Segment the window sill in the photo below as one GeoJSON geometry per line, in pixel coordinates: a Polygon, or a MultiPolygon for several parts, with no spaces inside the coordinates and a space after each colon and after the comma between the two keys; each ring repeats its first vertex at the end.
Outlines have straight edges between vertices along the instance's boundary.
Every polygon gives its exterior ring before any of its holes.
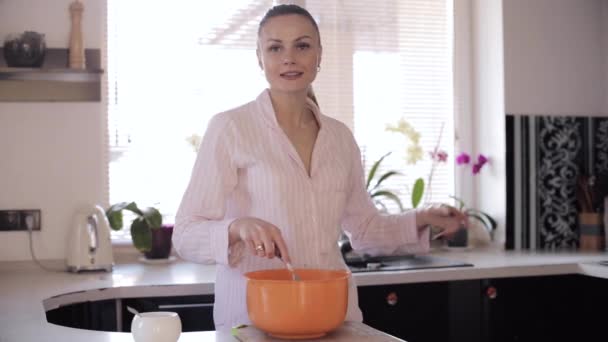
{"type": "MultiPolygon", "coordinates": [[[[141,261],[138,259],[144,255],[136,249],[132,244],[131,240],[120,239],[114,238],[112,241],[112,249],[114,258],[116,263],[120,264],[131,263],[137,263],[141,261]]],[[[178,257],[174,249],[172,248],[170,255],[178,257]]]]}
{"type": "Polygon", "coordinates": [[[137,262],[137,259],[142,255],[133,245],[131,241],[112,239],[112,249],[115,260],[115,262],[120,263],[130,263],[137,262]]]}

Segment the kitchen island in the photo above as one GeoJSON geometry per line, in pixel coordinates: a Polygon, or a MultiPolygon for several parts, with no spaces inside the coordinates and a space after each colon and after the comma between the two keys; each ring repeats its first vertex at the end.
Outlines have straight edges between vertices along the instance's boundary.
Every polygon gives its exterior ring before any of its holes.
{"type": "MultiPolygon", "coordinates": [[[[118,258],[112,273],[90,273],[74,274],[44,270],[32,262],[0,262],[0,342],[25,341],[132,341],[131,335],[127,333],[94,331],[64,327],[47,322],[46,312],[73,303],[140,297],[179,296],[213,294],[215,273],[215,266],[196,264],[180,261],[164,265],[149,265],[133,261],[122,261],[118,258]]],[[[429,269],[407,271],[354,273],[354,278],[358,286],[419,283],[491,278],[526,277],[553,275],[577,274],[608,279],[608,267],[599,263],[608,259],[608,255],[604,253],[556,253],[491,251],[447,251],[433,252],[441,256],[471,263],[472,267],[429,269]]],[[[189,332],[181,334],[180,341],[235,341],[230,334],[218,332],[189,332]]],[[[46,266],[59,268],[62,262],[45,261],[46,266]]]]}

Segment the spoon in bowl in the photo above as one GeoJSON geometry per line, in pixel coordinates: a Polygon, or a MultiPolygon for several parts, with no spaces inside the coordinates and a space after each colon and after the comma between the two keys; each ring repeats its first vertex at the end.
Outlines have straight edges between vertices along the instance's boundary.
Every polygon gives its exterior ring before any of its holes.
{"type": "Polygon", "coordinates": [[[275,255],[285,263],[287,269],[290,271],[292,278],[293,281],[300,281],[301,279],[297,274],[291,263],[284,260],[281,255],[279,248],[275,244],[275,255]]]}

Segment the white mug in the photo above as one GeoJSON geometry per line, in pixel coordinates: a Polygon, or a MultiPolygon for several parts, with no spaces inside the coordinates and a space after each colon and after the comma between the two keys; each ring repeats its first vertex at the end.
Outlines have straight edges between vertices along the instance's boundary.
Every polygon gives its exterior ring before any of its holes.
{"type": "Polygon", "coordinates": [[[146,312],[135,315],[131,324],[131,330],[133,337],[136,342],[173,342],[177,341],[181,333],[182,328],[181,321],[177,313],[173,312],[146,312]]]}

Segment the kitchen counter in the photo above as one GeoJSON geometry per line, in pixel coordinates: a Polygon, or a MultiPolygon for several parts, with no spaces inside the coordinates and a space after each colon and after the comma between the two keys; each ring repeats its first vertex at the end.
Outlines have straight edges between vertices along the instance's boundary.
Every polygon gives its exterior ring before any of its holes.
{"type": "Polygon", "coordinates": [[[608,253],[545,252],[525,251],[505,251],[485,250],[471,251],[465,249],[437,250],[430,254],[472,264],[474,267],[460,267],[429,269],[395,272],[377,272],[355,273],[356,284],[360,286],[427,282],[477,279],[573,274],[579,274],[608,279],[608,266],[601,265],[599,261],[608,261],[608,253]]]}
{"type": "MultiPolygon", "coordinates": [[[[151,265],[133,261],[125,262],[118,259],[112,273],[91,273],[75,274],[43,270],[33,262],[0,262],[0,342],[25,341],[132,341],[131,334],[93,331],[69,328],[48,323],[44,312],[66,304],[115,298],[196,295],[213,293],[216,266],[195,264],[181,261],[163,265],[151,265]]],[[[372,285],[495,278],[571,274],[580,274],[608,279],[608,266],[603,266],[598,262],[608,260],[608,253],[563,253],[484,251],[434,251],[436,255],[470,263],[473,267],[444,268],[403,271],[354,273],[355,282],[360,286],[372,285]]],[[[218,332],[189,332],[181,334],[180,341],[235,341],[229,334],[218,332]]],[[[47,267],[61,268],[62,262],[43,261],[47,267]]]]}

